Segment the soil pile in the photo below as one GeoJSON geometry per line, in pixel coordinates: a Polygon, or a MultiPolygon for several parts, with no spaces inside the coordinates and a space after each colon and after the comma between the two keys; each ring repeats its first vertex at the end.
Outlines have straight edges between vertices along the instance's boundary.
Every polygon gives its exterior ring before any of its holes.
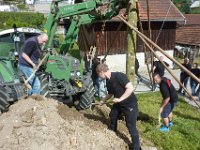
{"type": "Polygon", "coordinates": [[[34,96],[18,101],[17,103],[11,106],[9,112],[3,113],[0,117],[0,149],[3,150],[48,150],[103,150],[125,150],[129,148],[122,138],[120,138],[113,132],[108,130],[106,126],[102,121],[97,120],[90,118],[93,116],[89,113],[83,114],[60,103],[52,99],[48,99],[41,96],[34,96]]]}

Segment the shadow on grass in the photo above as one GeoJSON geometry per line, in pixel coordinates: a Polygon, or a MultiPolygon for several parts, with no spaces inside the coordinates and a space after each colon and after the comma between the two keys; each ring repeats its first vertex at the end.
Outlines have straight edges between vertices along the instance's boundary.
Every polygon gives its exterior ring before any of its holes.
{"type": "Polygon", "coordinates": [[[178,116],[182,118],[187,119],[198,121],[200,122],[200,118],[194,117],[190,115],[185,114],[175,111],[173,113],[178,116]]]}
{"type": "Polygon", "coordinates": [[[142,112],[139,112],[139,115],[137,119],[138,120],[145,122],[147,122],[151,124],[155,124],[156,121],[158,121],[154,118],[150,116],[149,115],[142,112]]]}

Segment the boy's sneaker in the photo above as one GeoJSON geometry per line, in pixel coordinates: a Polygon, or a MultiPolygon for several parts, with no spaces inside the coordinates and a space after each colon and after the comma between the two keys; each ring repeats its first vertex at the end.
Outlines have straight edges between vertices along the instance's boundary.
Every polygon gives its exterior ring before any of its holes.
{"type": "Polygon", "coordinates": [[[173,126],[173,122],[170,121],[169,123],[169,127],[172,127],[173,126]]]}
{"type": "Polygon", "coordinates": [[[169,128],[165,126],[162,126],[160,129],[161,132],[169,132],[169,128]]]}

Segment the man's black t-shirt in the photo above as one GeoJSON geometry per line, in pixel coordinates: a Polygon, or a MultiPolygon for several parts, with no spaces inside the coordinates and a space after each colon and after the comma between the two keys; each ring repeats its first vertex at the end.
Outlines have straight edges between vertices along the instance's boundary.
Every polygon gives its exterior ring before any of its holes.
{"type": "Polygon", "coordinates": [[[93,62],[92,67],[92,79],[94,80],[98,78],[98,75],[96,71],[97,66],[100,64],[100,59],[98,58],[94,58],[92,64],[93,62]]]}
{"type": "Polygon", "coordinates": [[[178,96],[176,90],[170,80],[166,78],[164,77],[163,77],[160,84],[160,89],[163,99],[165,99],[169,97],[170,97],[170,101],[169,101],[170,103],[177,102],[178,98],[178,96]],[[168,82],[166,81],[168,80],[168,82]]]}
{"type": "MultiPolygon", "coordinates": [[[[198,78],[200,77],[200,69],[198,68],[194,68],[190,70],[192,71],[191,72],[198,78]]],[[[197,84],[199,83],[191,77],[190,79],[191,81],[196,83],[197,84]]]]}
{"type": "MultiPolygon", "coordinates": [[[[183,66],[189,70],[191,70],[192,67],[191,64],[182,64],[183,66]]],[[[185,76],[185,78],[189,76],[183,69],[181,73],[181,74],[185,76]]]]}
{"type": "MultiPolygon", "coordinates": [[[[120,98],[124,93],[126,89],[126,87],[125,89],[126,84],[130,82],[126,75],[124,73],[118,72],[112,72],[111,74],[111,78],[109,80],[108,79],[106,84],[107,86],[108,94],[110,94],[114,95],[115,98],[120,98]]],[[[137,104],[137,99],[133,92],[129,97],[121,102],[118,103],[118,104],[123,106],[127,105],[132,106],[136,104],[137,104]]]]}
{"type": "MultiPolygon", "coordinates": [[[[154,64],[155,68],[156,66],[154,73],[158,73],[160,76],[161,78],[164,74],[165,68],[163,64],[159,61],[155,61],[154,64]]],[[[168,65],[169,67],[169,64],[163,61],[167,67],[168,65]]]]}
{"type": "MultiPolygon", "coordinates": [[[[25,42],[21,50],[23,52],[30,57],[30,58],[33,62],[34,64],[38,64],[38,61],[40,57],[41,53],[41,49],[38,42],[37,37],[38,36],[33,36],[35,37],[32,37],[25,41],[25,42]]],[[[27,62],[22,56],[23,55],[20,55],[19,60],[19,64],[24,65],[30,67],[32,67],[32,65],[27,62]]]]}
{"type": "Polygon", "coordinates": [[[195,68],[191,69],[191,71],[195,76],[199,78],[200,76],[200,69],[198,68],[195,68]]]}

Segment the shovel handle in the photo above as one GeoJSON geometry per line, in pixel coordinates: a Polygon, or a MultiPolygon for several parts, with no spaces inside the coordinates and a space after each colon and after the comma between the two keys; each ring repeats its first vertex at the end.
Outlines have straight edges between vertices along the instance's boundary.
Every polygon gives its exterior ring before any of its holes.
{"type": "Polygon", "coordinates": [[[36,68],[28,78],[29,79],[25,80],[25,81],[26,86],[28,83],[35,74],[44,61],[47,57],[48,55],[48,53],[47,53],[40,62],[37,66],[36,68]]]}

